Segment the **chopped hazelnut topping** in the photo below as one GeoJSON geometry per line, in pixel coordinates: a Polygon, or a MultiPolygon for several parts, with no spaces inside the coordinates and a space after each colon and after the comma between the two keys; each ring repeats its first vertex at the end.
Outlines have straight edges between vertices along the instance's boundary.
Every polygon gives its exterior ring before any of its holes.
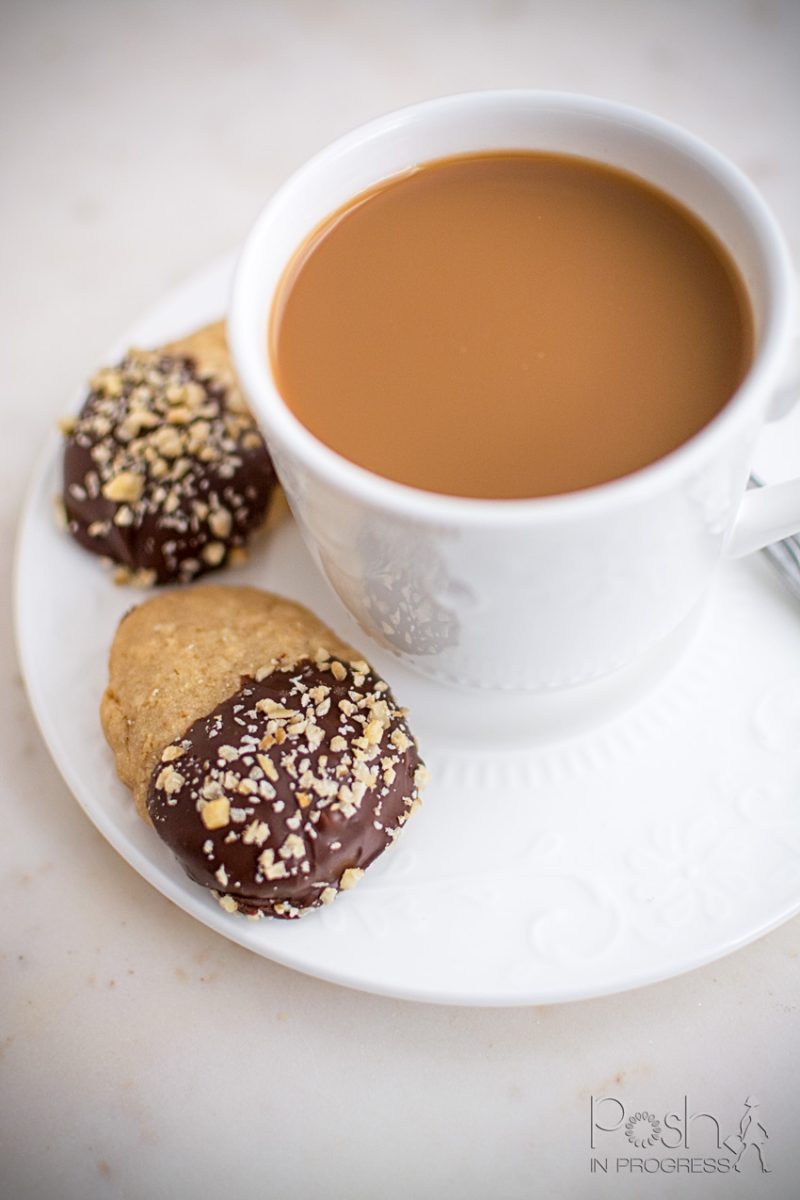
{"type": "Polygon", "coordinates": [[[131,471],[123,471],[111,477],[102,487],[102,494],[106,499],[116,502],[124,502],[135,503],[140,499],[144,486],[144,477],[131,471]]]}
{"type": "Polygon", "coordinates": [[[354,886],[364,876],[364,871],[359,868],[347,868],[342,875],[339,884],[340,890],[348,890],[354,886]]]}
{"type": "Polygon", "coordinates": [[[207,777],[204,781],[201,791],[201,795],[204,799],[209,801],[221,798],[224,794],[221,783],[217,780],[211,777],[207,777]]]}
{"type": "Polygon", "coordinates": [[[170,745],[165,748],[161,755],[161,762],[166,763],[172,762],[183,756],[185,752],[182,746],[174,745],[170,745]]]}
{"type": "Polygon", "coordinates": [[[186,425],[192,418],[192,412],[188,407],[182,406],[172,407],[167,416],[168,423],[174,425],[186,425]]]}
{"type": "Polygon", "coordinates": [[[305,845],[302,838],[298,835],[294,833],[289,833],[279,851],[281,858],[287,859],[291,858],[296,860],[303,859],[305,852],[305,845]]]}
{"type": "Polygon", "coordinates": [[[183,786],[185,782],[185,778],[170,765],[167,765],[159,774],[156,781],[156,786],[162,789],[169,795],[177,794],[183,786]]]}
{"type": "Polygon", "coordinates": [[[288,877],[289,873],[286,863],[282,861],[278,861],[264,871],[265,876],[268,880],[273,881],[279,879],[288,877]]]}
{"type": "Polygon", "coordinates": [[[412,743],[401,729],[396,729],[390,736],[391,743],[402,753],[409,749],[412,743]]]}
{"type": "Polygon", "coordinates": [[[275,782],[279,780],[279,773],[273,761],[269,756],[260,753],[256,755],[256,760],[262,769],[267,778],[275,782]]]}
{"type": "Polygon", "coordinates": [[[426,785],[430,778],[430,773],[424,765],[420,764],[415,771],[413,779],[415,787],[421,789],[426,785]]]}
{"type": "Polygon", "coordinates": [[[231,531],[232,525],[232,518],[230,512],[225,509],[222,508],[212,511],[208,519],[209,528],[214,536],[218,538],[224,539],[228,537],[231,531]]]}
{"type": "Polygon", "coordinates": [[[183,435],[175,428],[167,424],[157,429],[152,436],[152,442],[159,454],[168,459],[178,459],[183,452],[185,444],[183,435]]]}
{"type": "Polygon", "coordinates": [[[275,857],[274,850],[270,848],[266,848],[260,853],[257,860],[260,868],[266,873],[273,865],[275,861],[275,857]]]}
{"type": "Polygon", "coordinates": [[[267,697],[260,700],[256,703],[256,709],[263,712],[268,716],[277,719],[286,719],[293,718],[298,715],[296,710],[287,708],[271,698],[267,697]]]}
{"type": "Polygon", "coordinates": [[[230,820],[230,806],[228,798],[223,796],[218,799],[209,801],[203,808],[200,815],[205,827],[210,830],[222,828],[228,825],[230,820]]]}
{"type": "Polygon", "coordinates": [[[246,844],[254,844],[259,846],[263,846],[269,836],[270,831],[267,823],[263,821],[253,820],[244,830],[242,834],[242,841],[246,844]]]}
{"type": "Polygon", "coordinates": [[[114,524],[119,527],[126,527],[131,526],[134,522],[134,514],[131,508],[125,504],[119,507],[114,515],[114,524]]]}
{"type": "Polygon", "coordinates": [[[381,722],[377,720],[372,720],[367,723],[364,729],[364,736],[367,743],[375,745],[380,742],[383,732],[383,726],[381,722]]]}
{"type": "Polygon", "coordinates": [[[324,739],[325,734],[321,726],[314,724],[309,724],[306,731],[306,736],[309,746],[313,749],[317,749],[324,739]]]}
{"type": "Polygon", "coordinates": [[[205,544],[200,555],[205,563],[211,566],[217,566],[221,564],[226,554],[226,547],[222,542],[216,541],[205,544]]]}
{"type": "Polygon", "coordinates": [[[106,396],[114,398],[122,394],[122,382],[118,375],[113,369],[108,368],[97,372],[90,382],[92,390],[104,393],[106,396]]]}

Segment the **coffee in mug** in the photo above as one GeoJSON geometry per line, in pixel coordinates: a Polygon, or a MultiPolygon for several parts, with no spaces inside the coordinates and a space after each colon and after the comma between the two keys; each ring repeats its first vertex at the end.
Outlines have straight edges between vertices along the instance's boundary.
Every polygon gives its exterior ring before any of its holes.
{"type": "Polygon", "coordinates": [[[648,182],[613,166],[569,154],[501,151],[453,156],[428,162],[383,181],[336,210],[307,237],[290,263],[273,307],[269,342],[275,377],[284,402],[311,433],[348,460],[391,480],[432,492],[489,499],[529,498],[576,491],[629,475],[672,452],[704,427],[733,396],[753,359],[753,321],[744,283],[722,242],[685,206],[648,182]]]}

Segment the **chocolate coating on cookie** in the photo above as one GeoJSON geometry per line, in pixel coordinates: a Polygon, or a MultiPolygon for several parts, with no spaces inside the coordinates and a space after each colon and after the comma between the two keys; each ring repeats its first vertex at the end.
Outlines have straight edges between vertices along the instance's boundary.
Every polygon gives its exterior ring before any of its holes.
{"type": "Polygon", "coordinates": [[[84,547],[121,565],[123,579],[144,583],[184,582],[226,563],[234,549],[242,547],[264,519],[276,479],[266,446],[234,384],[219,373],[200,369],[193,357],[132,350],[117,367],[101,370],[90,382],[90,391],[77,419],[68,423],[64,462],[64,504],[68,531],[84,547]]]}
{"type": "Polygon", "coordinates": [[[287,669],[267,668],[242,681],[241,689],[165,748],[151,776],[147,806],[153,825],[195,882],[213,890],[224,909],[254,916],[296,917],[334,899],[339,890],[347,889],[394,839],[416,805],[427,774],[403,715],[387,686],[364,662],[349,663],[323,658],[318,661],[304,660],[287,669]]]}

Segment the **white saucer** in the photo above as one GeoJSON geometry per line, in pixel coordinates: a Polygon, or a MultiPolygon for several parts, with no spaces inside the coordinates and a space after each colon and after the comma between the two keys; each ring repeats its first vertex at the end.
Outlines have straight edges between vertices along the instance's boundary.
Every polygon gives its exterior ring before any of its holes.
{"type": "MultiPolygon", "coordinates": [[[[187,879],[154,833],[141,822],[116,775],[97,720],[108,650],[119,616],[143,594],[114,586],[97,561],[56,530],[51,502],[59,490],[60,447],[54,434],[35,475],[21,522],[16,569],[17,630],[22,667],[40,728],[65,779],[93,823],[125,859],[167,897],[211,928],[257,953],[318,977],[379,993],[434,1002],[497,1005],[552,1002],[600,995],[663,979],[720,957],[768,931],[800,910],[800,611],[760,559],[726,564],[697,627],[618,687],[558,702],[460,695],[409,673],[357,632],[316,571],[290,521],[257,547],[248,567],[224,575],[225,582],[251,582],[302,600],[366,652],[406,706],[432,774],[423,807],[399,840],[353,891],[301,922],[256,922],[228,915],[187,879]]],[[[108,358],[134,344],[157,344],[214,318],[224,309],[232,262],[226,260],[186,283],[125,334],[108,358]]],[[[793,444],[800,463],[800,415],[783,422],[773,458],[793,444]]],[[[757,464],[770,477],[769,444],[757,464]]]]}

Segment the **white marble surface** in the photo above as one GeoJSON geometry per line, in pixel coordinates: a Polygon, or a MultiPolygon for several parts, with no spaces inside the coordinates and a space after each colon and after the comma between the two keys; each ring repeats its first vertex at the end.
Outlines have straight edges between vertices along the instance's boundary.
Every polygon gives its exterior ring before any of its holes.
{"type": "MultiPolygon", "coordinates": [[[[404,1200],[552,1197],[795,1196],[800,1193],[797,1064],[800,1047],[800,919],[708,969],[627,995],[558,1007],[503,1011],[433,1008],[348,992],[272,965],[218,938],[172,907],[122,862],[83,817],[48,758],[28,708],[13,654],[8,570],[2,618],[2,835],[0,850],[0,1195],[18,1200],[162,1199],[204,1194],[404,1200]],[[770,1176],[745,1158],[741,1175],[669,1175],[589,1174],[589,1097],[616,1095],[631,1113],[693,1107],[735,1125],[751,1093],[761,1099],[770,1176]]],[[[794,1],[650,0],[363,3],[341,0],[112,3],[6,2],[0,8],[2,327],[2,546],[8,564],[25,480],[45,431],[112,339],[169,286],[240,240],[264,198],[294,166],[338,133],[380,111],[427,96],[476,87],[541,86],[593,92],[646,106],[712,140],[756,180],[775,209],[800,260],[800,165],[798,159],[800,8],[794,1]]]]}

